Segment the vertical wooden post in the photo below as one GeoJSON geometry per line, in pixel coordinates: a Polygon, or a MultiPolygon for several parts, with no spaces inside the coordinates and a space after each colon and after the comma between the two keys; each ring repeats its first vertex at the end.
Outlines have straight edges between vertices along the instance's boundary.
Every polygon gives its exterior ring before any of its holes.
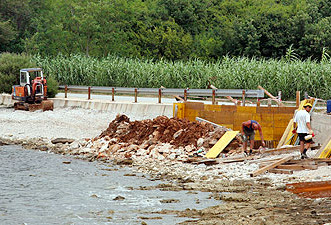
{"type": "Polygon", "coordinates": [[[161,88],[159,88],[158,97],[158,103],[162,103],[161,102],[162,91],[161,88]]]}
{"type": "Polygon", "coordinates": [[[296,91],[296,107],[298,108],[300,104],[300,91],[296,91]]]}
{"type": "Polygon", "coordinates": [[[114,101],[115,92],[115,88],[113,86],[112,91],[112,101],[114,101]]]}
{"type": "Polygon", "coordinates": [[[88,87],[88,100],[92,99],[91,98],[91,87],[88,87]]]}
{"type": "Polygon", "coordinates": [[[261,102],[259,100],[258,100],[256,104],[258,108],[259,106],[260,108],[261,102]]]}
{"type": "Polygon", "coordinates": [[[268,98],[268,107],[271,107],[272,103],[271,102],[271,98],[268,98]]]}
{"type": "Polygon", "coordinates": [[[215,98],[215,90],[212,90],[212,105],[215,105],[215,101],[216,103],[215,98]]]}
{"type": "Polygon", "coordinates": [[[65,98],[67,98],[67,93],[68,89],[67,85],[65,85],[65,98]]]}
{"type": "Polygon", "coordinates": [[[184,92],[184,101],[187,101],[187,89],[185,89],[184,92]]]}
{"type": "Polygon", "coordinates": [[[282,92],[280,90],[278,93],[278,98],[281,102],[282,95],[282,92]]]}
{"type": "Polygon", "coordinates": [[[244,89],[242,92],[242,106],[245,106],[245,97],[246,93],[244,89]]]}
{"type": "Polygon", "coordinates": [[[134,98],[135,98],[134,102],[137,103],[137,97],[138,93],[137,88],[135,88],[134,93],[134,98]]]}

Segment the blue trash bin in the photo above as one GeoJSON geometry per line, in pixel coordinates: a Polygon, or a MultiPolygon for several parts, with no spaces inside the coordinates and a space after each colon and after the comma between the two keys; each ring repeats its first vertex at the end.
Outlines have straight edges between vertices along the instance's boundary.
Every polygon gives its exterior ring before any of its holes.
{"type": "Polygon", "coordinates": [[[331,100],[327,100],[327,113],[331,113],[331,100]]]}

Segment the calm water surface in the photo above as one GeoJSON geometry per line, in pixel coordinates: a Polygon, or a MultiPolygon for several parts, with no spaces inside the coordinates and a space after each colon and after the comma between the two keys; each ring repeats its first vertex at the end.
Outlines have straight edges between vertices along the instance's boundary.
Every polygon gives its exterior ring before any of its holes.
{"type": "Polygon", "coordinates": [[[23,224],[31,225],[38,224],[141,224],[142,220],[149,224],[175,224],[186,220],[189,218],[180,218],[173,215],[150,214],[151,211],[158,211],[164,209],[170,209],[183,210],[187,208],[201,209],[210,206],[220,204],[219,201],[208,199],[210,193],[200,192],[196,194],[189,194],[185,191],[135,190],[130,189],[142,186],[154,186],[162,182],[148,180],[140,174],[136,176],[123,176],[132,173],[131,168],[122,168],[99,162],[88,162],[70,157],[32,150],[23,149],[19,146],[0,146],[0,225],[23,224]],[[160,203],[164,199],[179,199],[179,203],[160,203]],[[145,219],[140,217],[162,217],[162,219],[145,219]],[[123,196],[124,200],[113,200],[118,196],[123,196]],[[68,165],[62,162],[71,162],[68,165]]]}

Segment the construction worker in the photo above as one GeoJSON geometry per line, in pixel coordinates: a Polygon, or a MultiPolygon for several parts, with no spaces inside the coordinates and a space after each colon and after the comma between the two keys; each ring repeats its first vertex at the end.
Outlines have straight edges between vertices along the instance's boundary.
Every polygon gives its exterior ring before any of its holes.
{"type": "Polygon", "coordinates": [[[248,139],[250,142],[250,150],[249,154],[251,154],[254,146],[255,130],[258,130],[261,138],[263,148],[264,146],[265,148],[265,144],[262,132],[262,128],[260,124],[257,121],[253,120],[249,120],[242,123],[241,132],[243,135],[243,150],[246,154],[247,144],[248,139]]]}
{"type": "Polygon", "coordinates": [[[308,158],[306,154],[307,150],[310,146],[311,141],[312,143],[312,138],[314,135],[310,122],[311,121],[309,112],[311,111],[312,107],[311,103],[306,103],[303,107],[305,108],[299,111],[295,114],[294,122],[293,127],[294,125],[294,131],[293,129],[292,133],[297,133],[300,141],[300,145],[301,159],[308,158]]]}

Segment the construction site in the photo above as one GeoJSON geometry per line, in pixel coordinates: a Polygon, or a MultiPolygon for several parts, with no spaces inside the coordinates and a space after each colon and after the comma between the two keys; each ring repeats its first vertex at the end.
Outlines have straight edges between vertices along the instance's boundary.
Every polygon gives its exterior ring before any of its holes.
{"type": "Polygon", "coordinates": [[[193,100],[185,90],[183,96],[176,96],[176,103],[162,103],[159,96],[159,103],[151,103],[137,102],[137,90],[134,96],[134,102],[109,101],[97,99],[96,95],[91,97],[90,89],[87,99],[70,98],[66,95],[69,88],[65,88],[65,97],[50,99],[54,104],[53,111],[10,111],[14,102],[9,95],[1,94],[0,103],[3,107],[0,120],[4,127],[0,138],[2,144],[18,144],[28,148],[68,155],[91,161],[97,160],[125,166],[133,167],[137,171],[149,174],[156,180],[164,180],[164,184],[153,187],[140,187],[147,189],[199,191],[212,192],[211,198],[222,200],[224,204],[200,210],[187,209],[179,211],[164,210],[160,213],[193,218],[182,223],[184,224],[330,224],[331,187],[331,117],[327,111],[327,101],[308,96],[301,97],[298,92],[296,102],[289,104],[274,96],[259,86],[268,98],[250,99],[245,98],[245,90],[240,100],[227,95],[228,102],[211,95],[210,102],[193,100]],[[307,151],[308,158],[301,158],[300,143],[298,135],[294,131],[294,119],[296,112],[303,110],[308,102],[311,106],[311,127],[314,132],[313,142],[307,151]],[[256,121],[262,126],[263,138],[256,132],[253,148],[245,152],[243,148],[245,137],[241,130],[244,121],[256,121]],[[30,124],[38,121],[41,127],[34,132],[28,132],[30,124]]]}

